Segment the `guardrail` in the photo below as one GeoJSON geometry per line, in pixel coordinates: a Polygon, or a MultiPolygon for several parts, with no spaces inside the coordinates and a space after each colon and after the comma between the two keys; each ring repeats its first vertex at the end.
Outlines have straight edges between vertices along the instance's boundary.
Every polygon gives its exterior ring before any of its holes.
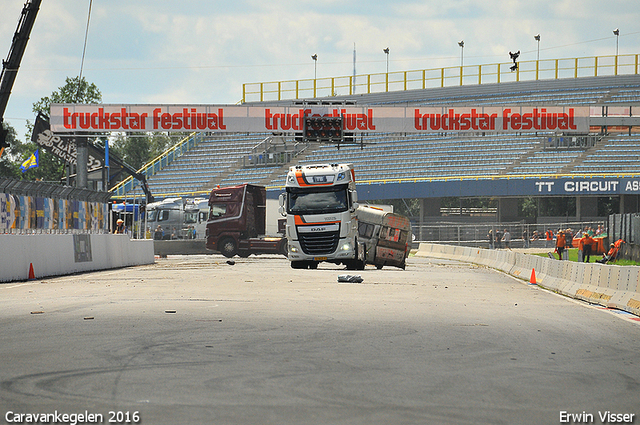
{"type": "Polygon", "coordinates": [[[630,74],[638,74],[640,55],[636,54],[556,59],[548,59],[518,62],[518,70],[510,71],[511,62],[488,64],[459,66],[346,76],[243,84],[242,102],[262,101],[324,97],[370,93],[413,90],[430,88],[532,80],[542,80],[596,76],[630,74]]]}

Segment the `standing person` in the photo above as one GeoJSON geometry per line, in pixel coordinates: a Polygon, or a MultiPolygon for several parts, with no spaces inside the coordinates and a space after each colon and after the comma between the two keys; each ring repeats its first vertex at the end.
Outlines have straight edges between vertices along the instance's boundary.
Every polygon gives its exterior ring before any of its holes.
{"type": "Polygon", "coordinates": [[[502,248],[502,239],[503,235],[501,231],[500,230],[496,230],[495,237],[496,245],[496,249],[498,249],[502,248]]]}
{"type": "Polygon", "coordinates": [[[573,247],[573,233],[571,228],[567,228],[565,232],[565,245],[567,249],[573,247]]]}
{"type": "Polygon", "coordinates": [[[559,230],[556,239],[556,252],[557,252],[559,256],[559,260],[563,260],[562,256],[565,249],[565,238],[563,230],[559,230]]]}
{"type": "Polygon", "coordinates": [[[158,225],[154,233],[154,240],[162,240],[164,235],[164,233],[162,227],[159,225],[158,225]]]}
{"type": "Polygon", "coordinates": [[[550,246],[551,242],[553,239],[553,233],[550,228],[546,230],[545,235],[546,239],[545,248],[547,248],[550,246]]]}
{"type": "Polygon", "coordinates": [[[511,235],[508,230],[509,229],[505,229],[503,234],[502,239],[504,242],[505,248],[511,250],[510,245],[511,239],[511,235]]]}
{"type": "Polygon", "coordinates": [[[122,219],[118,219],[116,223],[116,227],[114,231],[114,234],[123,234],[125,233],[125,229],[124,222],[122,219]]]}
{"type": "Polygon", "coordinates": [[[494,249],[494,241],[493,230],[491,229],[489,229],[488,235],[489,245],[489,249],[494,249]]]}
{"type": "Polygon", "coordinates": [[[585,233],[580,241],[581,244],[582,242],[583,248],[583,261],[588,263],[589,261],[590,263],[590,258],[592,250],[592,247],[595,242],[595,241],[589,234],[585,233]]]}
{"type": "Polygon", "coordinates": [[[528,232],[526,228],[524,228],[522,233],[523,243],[523,248],[528,248],[529,246],[529,241],[528,232]]]}

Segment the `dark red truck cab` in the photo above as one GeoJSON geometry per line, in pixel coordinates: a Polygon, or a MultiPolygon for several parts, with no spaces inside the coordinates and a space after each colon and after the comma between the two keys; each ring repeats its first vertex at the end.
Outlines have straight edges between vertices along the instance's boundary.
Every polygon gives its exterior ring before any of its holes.
{"type": "Polygon", "coordinates": [[[277,253],[287,256],[287,239],[282,237],[265,237],[266,219],[266,189],[261,186],[249,184],[220,188],[214,188],[211,192],[209,200],[209,216],[206,233],[206,249],[217,251],[230,258],[237,254],[242,257],[247,257],[252,254],[277,253]]]}

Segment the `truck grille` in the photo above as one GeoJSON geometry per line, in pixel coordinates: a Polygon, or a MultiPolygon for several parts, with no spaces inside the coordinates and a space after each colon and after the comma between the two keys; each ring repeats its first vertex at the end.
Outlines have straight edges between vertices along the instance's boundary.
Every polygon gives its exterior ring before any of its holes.
{"type": "Polygon", "coordinates": [[[299,233],[299,239],[303,252],[309,255],[319,255],[330,254],[336,251],[339,240],[339,231],[335,231],[333,232],[311,233],[299,233]]]}

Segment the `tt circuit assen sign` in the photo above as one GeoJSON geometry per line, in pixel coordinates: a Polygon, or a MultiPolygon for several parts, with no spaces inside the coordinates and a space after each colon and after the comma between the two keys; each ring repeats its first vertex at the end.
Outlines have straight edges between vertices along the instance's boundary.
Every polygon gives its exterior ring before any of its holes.
{"type": "Polygon", "coordinates": [[[520,132],[555,131],[566,133],[585,133],[589,131],[589,107],[549,107],[527,106],[495,107],[388,107],[360,106],[339,107],[333,106],[293,107],[244,106],[238,105],[171,105],[51,104],[51,130],[56,133],[133,132],[183,132],[202,131],[225,132],[294,132],[303,131],[304,116],[316,116],[343,117],[343,131],[358,133],[379,132],[433,133],[465,131],[520,132]]]}

